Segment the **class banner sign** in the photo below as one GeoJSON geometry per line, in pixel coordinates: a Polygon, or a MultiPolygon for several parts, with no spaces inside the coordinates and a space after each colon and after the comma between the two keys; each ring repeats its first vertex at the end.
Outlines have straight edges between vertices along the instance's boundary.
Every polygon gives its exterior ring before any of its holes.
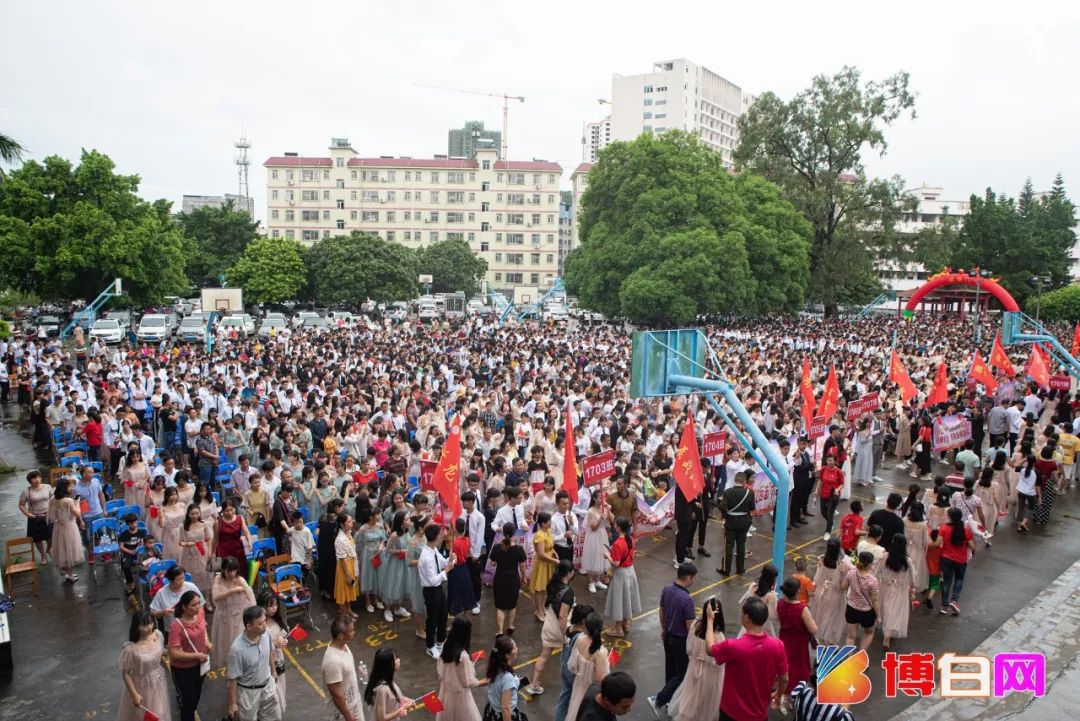
{"type": "Polygon", "coordinates": [[[972,438],[972,432],[970,420],[966,417],[958,414],[936,417],[933,422],[933,452],[939,452],[963,447],[964,442],[972,438]]]}
{"type": "Polygon", "coordinates": [[[715,432],[713,433],[708,433],[703,436],[702,451],[702,456],[707,457],[711,457],[723,455],[726,449],[728,432],[715,432]]]}
{"type": "Polygon", "coordinates": [[[1055,390],[1063,391],[1067,392],[1071,390],[1071,377],[1067,374],[1057,375],[1050,377],[1049,384],[1050,389],[1055,390]]]}
{"type": "Polygon", "coordinates": [[[419,476],[420,488],[425,492],[431,492],[435,491],[433,483],[433,479],[438,463],[435,461],[422,460],[420,463],[420,478],[419,476]]]}
{"type": "Polygon", "coordinates": [[[846,420],[850,422],[855,421],[872,412],[880,406],[879,393],[875,391],[864,396],[855,401],[851,402],[847,407],[846,416],[846,420]]]}
{"type": "Polygon", "coordinates": [[[829,426],[828,419],[823,416],[817,416],[812,419],[808,432],[808,439],[815,440],[826,435],[829,426]]]}
{"type": "Polygon", "coordinates": [[[608,450],[586,457],[582,459],[582,469],[585,485],[589,487],[615,475],[615,449],[608,450]]]}

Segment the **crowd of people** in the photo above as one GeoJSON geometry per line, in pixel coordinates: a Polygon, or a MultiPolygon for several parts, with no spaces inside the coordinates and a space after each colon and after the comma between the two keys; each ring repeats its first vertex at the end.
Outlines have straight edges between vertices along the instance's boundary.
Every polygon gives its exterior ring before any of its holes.
{"type": "MultiPolygon", "coordinates": [[[[559,651],[557,721],[611,719],[630,710],[637,688],[628,674],[611,669],[602,639],[629,635],[643,605],[634,565],[643,509],[674,493],[675,580],[659,598],[666,684],[647,700],[656,714],[686,721],[715,718],[758,721],[781,704],[805,718],[820,718],[813,701],[812,643],[871,644],[880,628],[883,647],[905,637],[913,608],[957,616],[967,568],[980,543],[987,549],[1005,524],[1023,535],[1052,520],[1053,499],[1073,485],[1080,406],[1071,394],[1037,387],[1020,371],[998,373],[996,389],[969,381],[973,325],[944,318],[837,321],[800,317],[731,321],[703,329],[716,355],[712,372],[729,380],[760,430],[786,460],[791,480],[789,517],[779,520],[759,495],[760,455],[731,442],[722,454],[703,459],[705,490],[689,499],[673,478],[685,423],[700,436],[724,429],[722,419],[697,396],[630,397],[630,336],[622,328],[464,322],[426,326],[403,323],[267,339],[219,337],[211,350],[187,344],[107,348],[97,340],[75,351],[49,340],[0,341],[0,358],[40,447],[72,444],[81,460],[53,479],[33,471],[19,501],[29,535],[66,583],[77,583],[76,567],[96,562],[91,525],[114,499],[124,500],[117,554],[130,595],[144,582],[153,592],[149,605],[135,613],[121,659],[125,689],[120,718],[171,717],[161,653],[165,647],[182,720],[194,719],[206,668],[227,668],[229,714],[244,719],[279,719],[288,701],[280,668],[290,632],[280,598],[249,585],[249,563],[286,553],[313,590],[338,609],[321,670],[339,719],[389,721],[418,706],[393,683],[399,658],[387,647],[378,651],[364,680],[348,646],[363,615],[412,628],[435,663],[442,720],[524,720],[527,700],[543,694],[547,662],[559,651]],[[720,515],[725,536],[717,573],[744,575],[747,535],[767,523],[800,527],[821,514],[824,550],[812,572],[802,560],[788,579],[766,564],[739,603],[739,623],[727,627],[717,598],[696,607],[689,590],[708,551],[708,518],[720,515]],[[831,368],[841,391],[825,437],[811,438],[800,398],[804,357],[810,360],[814,398],[821,398],[831,368]],[[421,480],[444,454],[460,421],[460,514],[421,480]],[[908,496],[894,493],[864,521],[852,485],[874,485],[886,463],[912,470],[908,496]],[[617,472],[598,487],[564,486],[567,443],[579,459],[612,448],[617,472]],[[515,675],[517,612],[524,604],[537,620],[542,651],[526,678],[515,675]],[[497,611],[484,674],[477,674],[470,618],[487,606],[497,611]],[[971,439],[947,452],[933,447],[934,419],[957,416],[971,424],[971,439]],[[893,349],[918,390],[906,403],[889,373],[893,349]],[[925,408],[940,363],[949,371],[948,400],[925,408]],[[876,391],[878,404],[848,423],[848,405],[876,391]],[[175,562],[159,579],[145,575],[159,559],[175,562]],[[482,711],[470,690],[485,685],[482,711]]],[[[994,332],[988,323],[982,331],[985,358],[994,332]]]]}

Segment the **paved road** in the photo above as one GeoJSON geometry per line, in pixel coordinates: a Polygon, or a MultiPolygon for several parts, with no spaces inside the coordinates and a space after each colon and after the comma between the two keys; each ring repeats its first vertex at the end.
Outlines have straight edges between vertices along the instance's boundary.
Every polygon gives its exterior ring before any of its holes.
{"type": "MultiPolygon", "coordinates": [[[[122,689],[116,663],[120,645],[127,635],[128,617],[122,595],[122,581],[114,568],[80,569],[81,580],[73,586],[61,584],[57,571],[51,566],[43,572],[41,598],[19,594],[13,620],[15,672],[0,681],[0,721],[75,721],[114,717],[122,689]]],[[[1075,519],[1080,503],[1074,496],[1056,503],[1054,522],[1045,530],[1020,539],[1007,530],[1000,534],[991,552],[978,552],[964,594],[964,616],[958,619],[917,613],[911,624],[911,638],[894,644],[897,651],[965,652],[972,650],[1080,557],[1080,526],[1075,519]]],[[[619,668],[630,672],[639,682],[639,699],[628,719],[651,719],[644,697],[662,686],[663,663],[655,606],[661,589],[672,577],[673,536],[668,532],[641,544],[637,565],[644,612],[636,620],[628,640],[618,643],[624,655],[619,668]]],[[[405,693],[415,698],[434,688],[434,662],[426,657],[409,621],[387,624],[374,615],[362,614],[361,626],[353,645],[354,654],[370,662],[374,648],[389,645],[401,655],[403,661],[398,681],[405,693]]],[[[289,650],[287,719],[325,719],[325,694],[319,679],[319,668],[333,610],[316,599],[315,618],[322,630],[289,650]]],[[[713,551],[713,559],[698,559],[702,572],[693,591],[698,603],[716,594],[728,615],[728,632],[736,632],[736,604],[756,570],[769,560],[772,540],[763,521],[750,540],[751,558],[747,578],[722,578],[714,571],[723,537],[719,523],[709,525],[707,547],[713,551]]],[[[20,471],[0,478],[0,533],[5,538],[24,534],[24,522],[15,508],[26,470],[40,463],[23,434],[8,426],[0,432],[0,455],[20,471]]],[[[821,519],[794,532],[788,542],[788,566],[800,554],[814,559],[823,551],[821,519]]],[[[539,627],[528,614],[529,599],[523,599],[518,624],[521,663],[527,673],[539,649],[539,627]]],[[[558,683],[556,662],[550,663],[544,678],[548,693],[526,705],[531,719],[550,720],[558,683]]],[[[224,716],[225,688],[218,671],[204,691],[200,717],[215,720],[224,716]]],[[[884,700],[878,695],[855,710],[859,718],[886,719],[912,702],[906,699],[884,700]]],[[[882,502],[889,490],[906,490],[910,478],[885,469],[885,482],[871,489],[857,489],[862,498],[882,502]]],[[[495,629],[488,598],[482,615],[474,617],[474,648],[487,647],[495,629]]],[[[591,595],[580,581],[575,583],[579,601],[603,607],[603,594],[591,595]]],[[[870,676],[876,688],[881,688],[880,647],[873,647],[870,676]]],[[[4,409],[4,423],[11,424],[13,409],[4,409]]]]}

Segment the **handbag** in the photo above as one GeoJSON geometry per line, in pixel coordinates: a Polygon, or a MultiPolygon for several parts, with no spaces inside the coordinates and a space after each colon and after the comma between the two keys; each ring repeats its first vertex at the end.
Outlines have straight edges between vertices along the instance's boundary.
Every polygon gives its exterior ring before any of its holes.
{"type": "MultiPolygon", "coordinates": [[[[200,663],[199,670],[200,676],[204,676],[210,672],[211,668],[211,664],[209,658],[208,659],[200,663]]],[[[189,645],[194,649],[196,648],[187,632],[183,622],[178,621],[182,631],[189,645]]]]}
{"type": "Polygon", "coordinates": [[[207,559],[206,568],[207,573],[220,573],[222,569],[222,563],[223,559],[220,557],[211,557],[207,559]]]}

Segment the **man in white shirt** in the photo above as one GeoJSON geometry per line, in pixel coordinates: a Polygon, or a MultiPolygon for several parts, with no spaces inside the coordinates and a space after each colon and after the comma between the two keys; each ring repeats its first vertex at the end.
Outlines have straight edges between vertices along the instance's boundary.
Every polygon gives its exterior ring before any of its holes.
{"type": "Polygon", "coordinates": [[[448,572],[455,566],[455,557],[452,553],[448,559],[444,559],[436,549],[445,534],[441,526],[431,525],[425,529],[425,537],[427,544],[423,549],[418,560],[418,573],[427,612],[425,634],[426,652],[432,659],[437,659],[441,653],[442,645],[445,641],[448,612],[447,598],[442,584],[446,581],[448,572]]]}
{"type": "Polygon", "coordinates": [[[559,491],[556,495],[556,511],[552,515],[551,524],[551,530],[554,540],[554,549],[559,559],[573,561],[573,547],[578,528],[578,520],[575,514],[571,511],[569,495],[566,491],[559,491]]]}
{"type": "MultiPolygon", "coordinates": [[[[463,506],[461,517],[465,522],[465,536],[469,539],[470,547],[467,563],[470,573],[476,604],[472,611],[475,616],[480,614],[480,601],[482,589],[481,577],[482,573],[482,566],[481,559],[484,553],[485,523],[484,514],[476,509],[476,494],[470,490],[462,494],[461,498],[463,506]]],[[[470,481],[474,478],[476,474],[469,474],[470,481]]]]}
{"type": "Polygon", "coordinates": [[[493,524],[494,529],[500,529],[507,523],[513,523],[517,529],[523,530],[528,527],[525,517],[525,512],[521,505],[522,499],[521,489],[516,487],[508,487],[503,491],[507,502],[497,511],[493,524]]]}
{"type": "Polygon", "coordinates": [[[164,476],[166,487],[170,487],[175,486],[175,477],[178,472],[175,460],[170,457],[165,457],[161,465],[155,467],[152,473],[152,478],[159,476],[164,476]]]}

